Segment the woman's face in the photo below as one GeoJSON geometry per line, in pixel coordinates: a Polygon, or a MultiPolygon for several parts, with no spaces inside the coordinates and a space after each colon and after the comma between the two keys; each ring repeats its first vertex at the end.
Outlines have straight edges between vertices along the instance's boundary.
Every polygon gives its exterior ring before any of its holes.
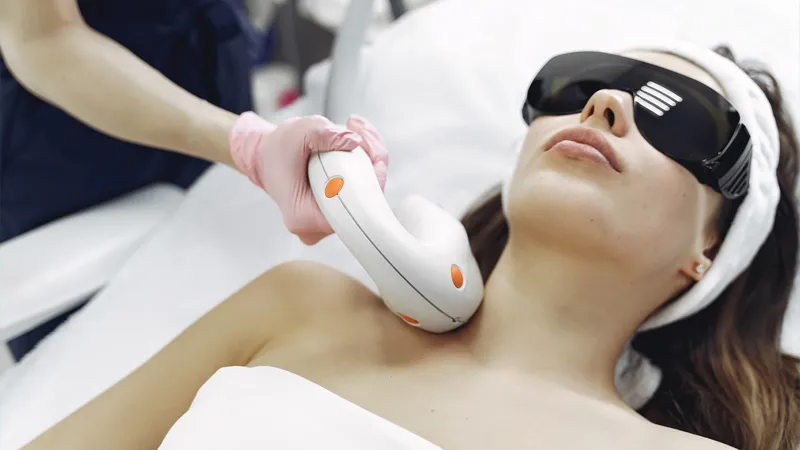
{"type": "MultiPolygon", "coordinates": [[[[547,243],[558,242],[560,247],[587,257],[618,263],[640,274],[653,273],[684,267],[714,244],[715,219],[723,198],[707,186],[700,184],[690,172],[651,146],[640,133],[633,119],[633,100],[631,95],[623,91],[601,90],[591,98],[580,114],[561,116],[540,116],[530,125],[509,190],[508,213],[512,240],[521,236],[547,243]],[[613,167],[600,158],[594,158],[576,144],[566,141],[552,146],[552,138],[558,133],[574,127],[598,134],[608,142],[611,151],[613,167]]],[[[680,58],[666,54],[643,52],[624,55],[658,65],[693,78],[721,92],[719,85],[703,70],[680,58]]]]}

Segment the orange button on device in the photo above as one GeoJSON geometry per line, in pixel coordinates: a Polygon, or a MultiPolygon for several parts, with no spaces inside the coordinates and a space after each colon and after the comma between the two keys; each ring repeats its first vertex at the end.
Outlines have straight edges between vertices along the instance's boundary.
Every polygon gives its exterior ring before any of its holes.
{"type": "Polygon", "coordinates": [[[327,183],[325,189],[325,193],[326,197],[331,198],[337,195],[341,190],[343,186],[344,182],[342,177],[337,176],[330,179],[327,183]]]}
{"type": "Polygon", "coordinates": [[[418,325],[419,323],[418,321],[408,316],[398,313],[399,316],[404,320],[410,324],[414,325],[418,325]]]}
{"type": "Polygon", "coordinates": [[[463,281],[464,281],[462,272],[460,270],[457,265],[451,265],[451,276],[454,286],[459,289],[463,286],[463,281]]]}

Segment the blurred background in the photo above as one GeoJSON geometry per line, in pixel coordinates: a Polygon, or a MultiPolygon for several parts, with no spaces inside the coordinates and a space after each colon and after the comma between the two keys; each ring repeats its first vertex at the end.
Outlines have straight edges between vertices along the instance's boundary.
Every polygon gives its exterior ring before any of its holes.
{"type": "MultiPolygon", "coordinates": [[[[310,66],[323,60],[330,55],[334,34],[345,14],[349,0],[235,0],[251,24],[255,41],[253,89],[255,101],[259,114],[269,118],[275,111],[292,103],[302,92],[302,76],[310,66]]],[[[372,26],[368,34],[369,40],[393,21],[412,9],[417,8],[435,0],[380,0],[375,3],[372,26]]]]}

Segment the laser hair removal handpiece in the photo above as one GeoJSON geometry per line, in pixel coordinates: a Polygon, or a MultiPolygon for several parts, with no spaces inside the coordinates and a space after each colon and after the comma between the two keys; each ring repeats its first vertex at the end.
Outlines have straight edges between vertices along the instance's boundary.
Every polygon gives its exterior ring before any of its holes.
{"type": "MultiPolygon", "coordinates": [[[[476,260],[472,254],[466,233],[460,221],[438,206],[419,196],[408,197],[394,211],[390,208],[377,180],[371,161],[363,149],[358,148],[350,152],[337,151],[320,153],[311,158],[308,168],[310,185],[321,210],[335,232],[375,283],[385,304],[408,324],[436,333],[450,331],[465,323],[477,310],[483,298],[484,286],[476,260]]],[[[360,56],[368,25],[371,21],[373,0],[351,0],[345,18],[337,33],[333,48],[324,115],[334,122],[343,124],[349,112],[347,104],[360,94],[360,56]]]]}

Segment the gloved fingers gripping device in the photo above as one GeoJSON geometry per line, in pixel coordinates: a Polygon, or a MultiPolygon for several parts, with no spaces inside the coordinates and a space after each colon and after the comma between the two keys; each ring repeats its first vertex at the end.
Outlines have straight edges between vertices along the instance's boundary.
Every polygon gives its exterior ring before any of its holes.
{"type": "Polygon", "coordinates": [[[409,195],[394,211],[390,208],[380,187],[369,157],[360,147],[350,152],[335,152],[319,153],[312,158],[309,165],[309,177],[312,189],[321,210],[338,236],[375,283],[386,306],[407,323],[434,333],[450,331],[465,323],[476,311],[483,297],[483,282],[476,262],[471,252],[466,232],[460,222],[446,211],[422,197],[409,195]]]}

